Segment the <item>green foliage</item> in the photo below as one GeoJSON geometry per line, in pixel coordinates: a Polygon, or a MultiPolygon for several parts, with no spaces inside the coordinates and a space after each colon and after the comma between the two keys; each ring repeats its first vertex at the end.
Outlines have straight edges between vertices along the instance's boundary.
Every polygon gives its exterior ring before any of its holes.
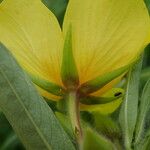
{"type": "Polygon", "coordinates": [[[145,68],[150,67],[150,43],[145,49],[143,63],[143,68],[145,68]]]}
{"type": "Polygon", "coordinates": [[[142,63],[142,58],[136,65],[131,68],[128,74],[128,78],[126,90],[126,94],[121,108],[119,119],[120,119],[120,123],[122,130],[123,133],[122,133],[124,141],[124,144],[125,148],[130,149],[131,147],[133,136],[134,131],[137,117],[138,106],[139,92],[140,75],[141,71],[142,63]]]}
{"type": "Polygon", "coordinates": [[[84,135],[83,146],[83,150],[93,150],[91,149],[96,150],[115,150],[115,146],[110,142],[112,141],[110,141],[105,137],[99,134],[95,131],[89,128],[88,128],[86,129],[85,130],[84,135]]]}
{"type": "Polygon", "coordinates": [[[51,149],[56,150],[65,149],[74,150],[74,147],[67,135],[62,128],[48,105],[38,93],[27,76],[16,62],[12,56],[2,44],[0,46],[0,86],[0,106],[2,111],[6,116],[13,128],[24,145],[28,149],[51,149]]]}
{"type": "MultiPolygon", "coordinates": [[[[11,150],[19,149],[19,146],[18,148],[16,147],[20,144],[20,140],[19,142],[17,135],[16,137],[16,134],[12,133],[10,133],[8,137],[7,138],[7,139],[2,145],[0,148],[2,150],[6,150],[11,148],[11,150]]],[[[20,148],[21,148],[21,147],[20,146],[20,148]]],[[[23,148],[22,147],[22,149],[23,149],[23,148]]]]}
{"type": "Polygon", "coordinates": [[[96,112],[97,113],[93,113],[94,119],[93,127],[99,132],[106,136],[112,140],[114,141],[115,140],[120,138],[121,137],[120,130],[119,126],[116,120],[113,120],[110,116],[102,115],[101,114],[96,112]]]}
{"type": "Polygon", "coordinates": [[[149,81],[148,80],[145,86],[141,97],[139,109],[139,113],[137,121],[135,138],[135,145],[138,146],[140,144],[144,145],[143,144],[146,137],[147,140],[150,136],[150,116],[149,118],[150,114],[150,78],[149,81]]]}
{"type": "Polygon", "coordinates": [[[150,67],[147,67],[143,69],[141,75],[141,81],[142,87],[145,85],[148,80],[150,76],[150,67]]]}
{"type": "Polygon", "coordinates": [[[24,150],[24,147],[23,149],[22,145],[17,137],[13,131],[9,123],[1,111],[0,113],[0,150],[9,150],[7,149],[16,150],[24,150]]]}

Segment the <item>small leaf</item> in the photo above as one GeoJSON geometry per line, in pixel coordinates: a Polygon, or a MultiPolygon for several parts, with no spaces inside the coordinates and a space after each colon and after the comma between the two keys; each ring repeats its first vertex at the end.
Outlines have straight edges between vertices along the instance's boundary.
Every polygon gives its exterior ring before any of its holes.
{"type": "Polygon", "coordinates": [[[143,141],[143,139],[148,137],[149,135],[150,137],[150,116],[149,118],[150,114],[150,77],[148,82],[147,80],[147,82],[144,88],[140,102],[139,111],[137,122],[135,136],[135,145],[137,145],[143,141]]]}
{"type": "Polygon", "coordinates": [[[138,103],[139,95],[139,86],[140,76],[142,64],[142,57],[141,60],[136,63],[130,70],[128,74],[128,79],[127,84],[125,97],[120,111],[120,117],[119,115],[120,124],[122,129],[124,142],[124,147],[125,145],[126,149],[130,149],[131,147],[132,140],[133,136],[133,134],[135,127],[137,116],[138,103]]]}
{"type": "Polygon", "coordinates": [[[54,150],[64,150],[68,149],[71,150],[75,150],[75,149],[69,138],[61,126],[48,105],[44,100],[38,93],[34,86],[32,84],[28,77],[21,69],[7,49],[1,44],[0,47],[0,105],[3,112],[20,139],[26,148],[27,149],[34,149],[39,150],[44,149],[49,150],[53,149],[54,150]]]}
{"type": "Polygon", "coordinates": [[[115,148],[113,144],[105,137],[99,134],[95,131],[91,130],[93,129],[87,128],[84,133],[83,146],[83,150],[115,150],[115,148]]]}
{"type": "Polygon", "coordinates": [[[63,83],[68,89],[72,89],[73,87],[73,89],[77,87],[79,83],[79,78],[77,69],[73,54],[72,36],[72,31],[71,24],[66,35],[65,40],[63,52],[63,57],[61,69],[61,75],[63,83]]]}

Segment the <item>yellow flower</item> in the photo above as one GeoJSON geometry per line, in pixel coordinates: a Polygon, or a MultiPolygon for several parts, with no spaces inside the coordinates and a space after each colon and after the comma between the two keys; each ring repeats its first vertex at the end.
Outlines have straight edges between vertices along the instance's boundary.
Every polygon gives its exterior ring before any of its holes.
{"type": "MultiPolygon", "coordinates": [[[[62,31],[55,16],[46,7],[40,0],[4,0],[0,5],[0,41],[11,51],[18,61],[27,72],[32,75],[34,82],[39,81],[37,85],[43,96],[51,99],[58,100],[61,96],[48,92],[49,83],[54,83],[51,85],[56,85],[65,89],[61,76],[61,67],[62,63],[64,42],[71,24],[72,40],[72,50],[79,78],[79,86],[83,85],[89,81],[105,75],[118,69],[127,66],[136,60],[143,49],[149,41],[148,35],[150,27],[149,16],[143,0],[69,0],[63,24],[63,28],[62,31]],[[45,81],[43,86],[41,81],[45,81]]],[[[120,76],[111,81],[93,94],[95,96],[99,96],[106,91],[107,91],[122,77],[120,76]]]]}

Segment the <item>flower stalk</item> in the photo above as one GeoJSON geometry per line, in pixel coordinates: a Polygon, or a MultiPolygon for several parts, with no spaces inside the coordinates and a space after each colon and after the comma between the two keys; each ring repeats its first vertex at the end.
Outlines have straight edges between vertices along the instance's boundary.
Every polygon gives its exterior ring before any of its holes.
{"type": "Polygon", "coordinates": [[[80,121],[80,114],[79,105],[79,101],[77,93],[75,91],[71,91],[70,93],[69,91],[68,98],[68,111],[71,122],[72,128],[78,144],[80,145],[82,142],[82,131],[80,121]]]}

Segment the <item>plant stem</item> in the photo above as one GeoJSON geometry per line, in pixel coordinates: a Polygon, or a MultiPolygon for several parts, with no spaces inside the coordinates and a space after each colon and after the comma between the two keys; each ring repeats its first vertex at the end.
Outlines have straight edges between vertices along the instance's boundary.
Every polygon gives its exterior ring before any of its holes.
{"type": "Polygon", "coordinates": [[[68,109],[69,115],[71,122],[71,123],[73,130],[74,133],[77,141],[79,145],[81,145],[82,137],[82,132],[80,122],[80,115],[79,104],[79,100],[77,96],[76,92],[72,91],[73,92],[69,92],[68,97],[68,109]]]}

